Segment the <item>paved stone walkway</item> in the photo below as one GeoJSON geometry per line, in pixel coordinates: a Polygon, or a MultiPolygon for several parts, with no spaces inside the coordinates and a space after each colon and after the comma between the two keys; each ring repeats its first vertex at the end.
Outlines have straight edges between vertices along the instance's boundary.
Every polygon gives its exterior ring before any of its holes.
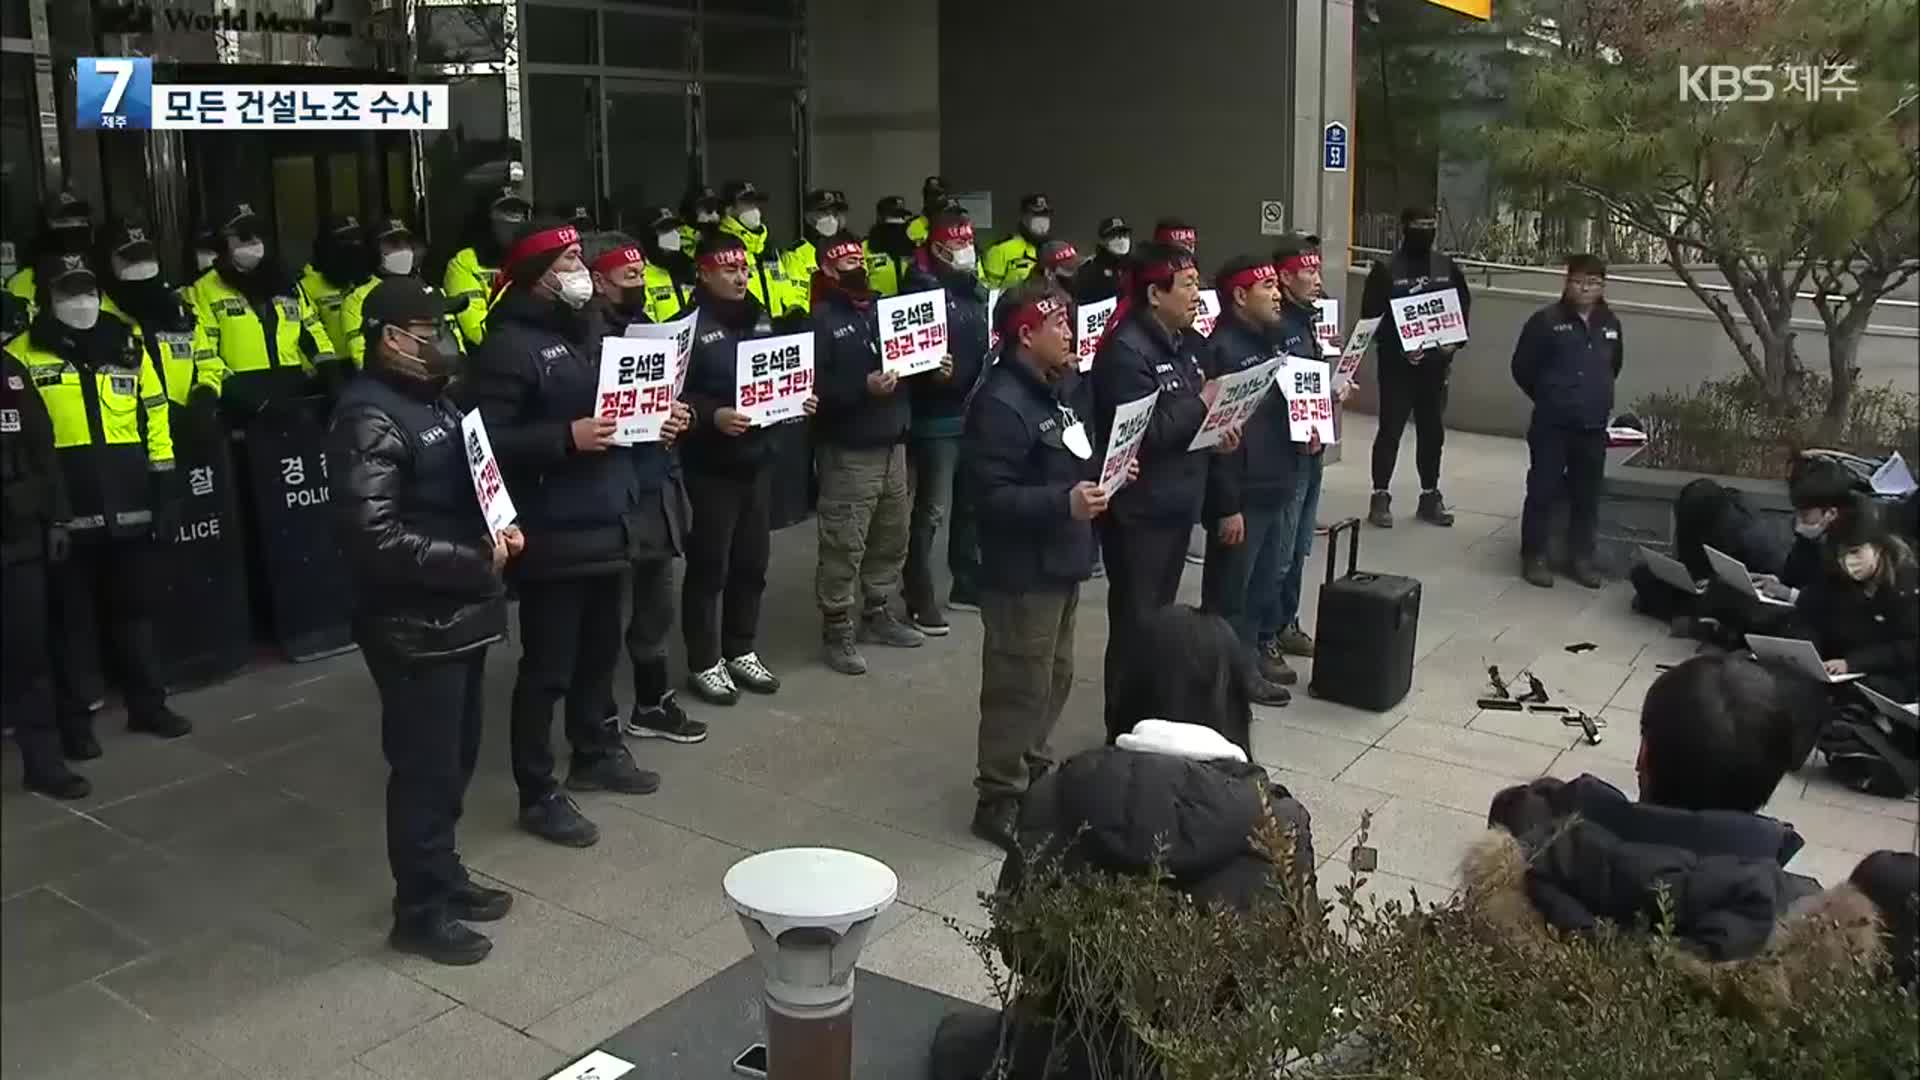
{"type": "MultiPolygon", "coordinates": [[[[519,894],[513,915],[490,927],[497,949],[481,966],[446,970],[384,948],[389,888],[380,827],[383,785],[374,691],[356,655],[303,666],[274,665],[177,701],[199,726],[191,738],[165,744],[103,728],[108,756],[88,769],[97,794],[70,808],[21,792],[10,748],[0,820],[4,1077],[276,1078],[538,1078],[748,952],[718,889],[725,867],[751,851],[806,842],[853,848],[887,861],[901,876],[901,902],[884,917],[863,966],[964,997],[985,998],[989,983],[943,917],[978,923],[977,892],[994,880],[997,852],[968,836],[979,646],[978,620],[960,613],[952,636],[914,652],[871,650],[872,674],[849,680],[820,666],[811,594],[812,534],[804,525],[777,537],[762,653],[787,682],[779,697],[722,710],[695,706],[714,734],[697,748],[636,743],[642,762],[665,773],[664,790],[649,798],[585,797],[604,839],[588,852],[553,847],[516,832],[504,734],[514,650],[497,650],[489,667],[490,729],[460,835],[469,865],[519,894]]],[[[1381,865],[1371,891],[1442,896],[1496,789],[1541,773],[1595,772],[1632,791],[1636,706],[1659,665],[1692,653],[1655,623],[1629,615],[1625,588],[1532,590],[1514,577],[1524,445],[1514,440],[1454,435],[1447,450],[1448,493],[1460,512],[1452,531],[1413,523],[1363,537],[1363,564],[1419,576],[1426,585],[1415,692],[1392,713],[1377,716],[1301,698],[1285,710],[1262,710],[1255,750],[1312,810],[1324,884],[1345,879],[1345,850],[1367,810],[1381,865]],[[1538,674],[1560,700],[1601,711],[1612,725],[1596,748],[1551,718],[1475,711],[1486,664],[1538,674]],[[1562,647],[1583,640],[1598,648],[1576,657],[1562,647]]],[[[1838,791],[1817,778],[1790,778],[1771,810],[1795,822],[1811,843],[1792,868],[1833,880],[1871,849],[1915,845],[1915,806],[1838,791]]],[[[1099,741],[1102,586],[1093,584],[1081,624],[1080,679],[1062,726],[1066,752],[1099,741]]],[[[1367,487],[1361,451],[1329,470],[1322,521],[1363,512],[1367,487]]],[[[1346,425],[1357,450],[1372,436],[1370,417],[1346,425]]],[[[1411,461],[1403,463],[1400,503],[1412,510],[1411,461]]],[[[1197,599],[1199,573],[1191,569],[1184,594],[1197,599]]]]}

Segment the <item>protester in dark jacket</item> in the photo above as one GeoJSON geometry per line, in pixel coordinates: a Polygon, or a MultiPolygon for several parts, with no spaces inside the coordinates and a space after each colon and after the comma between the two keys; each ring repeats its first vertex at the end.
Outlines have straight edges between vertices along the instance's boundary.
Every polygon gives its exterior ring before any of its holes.
{"type": "MultiPolygon", "coordinates": [[[[1294,465],[1288,513],[1294,530],[1288,563],[1284,564],[1271,622],[1257,628],[1257,637],[1272,644],[1262,647],[1263,663],[1273,668],[1281,654],[1312,658],[1315,648],[1314,639],[1301,625],[1302,598],[1306,589],[1307,561],[1312,549],[1325,464],[1325,448],[1316,427],[1306,442],[1293,442],[1294,465]]],[[[1273,255],[1280,295],[1279,316],[1272,339],[1279,354],[1321,361],[1323,356],[1317,325],[1317,300],[1324,298],[1319,237],[1309,234],[1290,233],[1277,239],[1273,255]]],[[[1329,394],[1335,406],[1345,402],[1353,390],[1353,383],[1336,381],[1329,394]]],[[[1286,397],[1285,389],[1275,397],[1286,397]]]]}
{"type": "Polygon", "coordinates": [[[1568,257],[1562,299],[1535,312],[1524,325],[1512,357],[1512,378],[1534,404],[1527,440],[1531,458],[1522,517],[1521,557],[1523,579],[1537,587],[1553,587],[1554,577],[1548,560],[1549,520],[1554,507],[1563,500],[1568,503],[1567,576],[1585,588],[1598,588],[1604,583],[1593,564],[1600,490],[1605,467],[1606,430],[1614,399],[1614,383],[1623,365],[1624,347],[1619,321],[1604,301],[1606,264],[1594,254],[1578,254],[1568,257]]]}
{"type": "Polygon", "coordinates": [[[445,318],[461,305],[410,277],[396,277],[376,286],[363,308],[369,344],[365,375],[349,385],[333,413],[330,451],[332,503],[353,582],[355,637],[382,700],[382,747],[390,769],[386,800],[387,849],[396,886],[391,945],[445,964],[472,964],[487,956],[492,943],[463,922],[499,919],[510,909],[511,893],[476,885],[458,859],[454,835],[483,734],[484,665],[487,648],[504,637],[507,615],[501,569],[525,544],[518,528],[508,524],[492,536],[471,480],[460,414],[444,393],[461,354],[445,318]]]}
{"type": "MultiPolygon", "coordinates": [[[[594,291],[574,227],[541,220],[523,227],[508,253],[481,345],[469,355],[462,391],[482,413],[527,535],[529,554],[515,564],[523,649],[513,696],[512,759],[521,802],[521,827],[551,842],[583,848],[597,842],[598,832],[554,781],[550,743],[553,707],[564,700],[566,734],[572,749],[567,788],[645,794],[657,789],[658,776],[636,766],[605,711],[620,644],[622,599],[645,482],[631,449],[614,446],[615,421],[597,416],[598,361],[585,308],[594,291]]],[[[663,475],[666,461],[651,466],[663,475]]]]}
{"type": "MultiPolygon", "coordinates": [[[[56,720],[49,636],[48,565],[66,559],[71,547],[65,524],[71,517],[63,472],[55,457],[53,426],[45,404],[32,384],[29,372],[9,351],[0,358],[0,508],[0,607],[4,612],[4,634],[0,636],[0,702],[20,751],[26,788],[62,800],[85,798],[91,791],[90,783],[67,767],[56,720]]],[[[0,301],[13,306],[18,299],[7,293],[0,301]]],[[[13,308],[24,321],[24,304],[13,308]]]]}
{"type": "Polygon", "coordinates": [[[1123,217],[1114,216],[1103,219],[1097,229],[1098,246],[1093,255],[1079,267],[1073,282],[1072,297],[1076,304],[1097,303],[1117,296],[1121,290],[1125,271],[1130,262],[1132,247],[1132,230],[1123,217]]]}
{"type": "Polygon", "coordinates": [[[1804,843],[1790,825],[1761,813],[1788,769],[1797,764],[1798,720],[1775,675],[1748,658],[1719,654],[1695,658],[1662,674],[1649,690],[1642,708],[1638,803],[1595,776],[1565,782],[1548,777],[1498,794],[1488,816],[1493,830],[1462,864],[1469,908],[1519,945],[1547,931],[1592,932],[1603,922],[1637,933],[1670,918],[1673,936],[1691,954],[1712,964],[1785,961],[1768,973],[1790,997],[1796,964],[1818,950],[1830,957],[1849,944],[1863,962],[1883,955],[1878,933],[1884,915],[1858,889],[1846,884],[1823,893],[1818,882],[1785,869],[1804,843]]]}
{"type": "Polygon", "coordinates": [[[907,456],[914,475],[914,501],[904,585],[907,612],[914,626],[930,636],[945,636],[950,625],[935,591],[933,570],[935,541],[950,520],[947,549],[953,594],[964,599],[977,593],[978,557],[970,504],[956,493],[965,404],[985,374],[990,338],[985,293],[974,266],[973,229],[960,214],[941,214],[933,221],[928,243],[917,252],[904,292],[938,289],[944,291],[948,323],[948,353],[952,360],[951,374],[943,378],[919,378],[910,381],[913,420],[907,456]]]}
{"type": "MultiPolygon", "coordinates": [[[[1114,727],[1116,679],[1127,665],[1148,662],[1131,647],[1141,623],[1175,599],[1193,526],[1198,520],[1205,491],[1207,454],[1187,450],[1208,411],[1200,393],[1205,379],[1196,351],[1204,344],[1189,333],[1199,290],[1199,273],[1189,252],[1156,244],[1143,252],[1133,276],[1133,290],[1102,340],[1092,370],[1095,407],[1096,452],[1103,457],[1112,438],[1116,409],[1159,393],[1138,446],[1139,478],[1113,495],[1109,514],[1100,519],[1100,541],[1108,573],[1108,638],[1105,657],[1109,738],[1121,733],[1114,727]]],[[[1215,451],[1230,454],[1238,445],[1237,433],[1221,441],[1215,451]]]]}
{"type": "MultiPolygon", "coordinates": [[[[668,681],[668,637],[674,621],[673,562],[685,554],[684,541],[691,513],[673,445],[690,423],[691,410],[676,399],[662,423],[660,441],[624,448],[640,482],[629,542],[631,552],[629,618],[625,640],[633,675],[634,705],[624,731],[637,738],[659,738],[687,745],[705,740],[707,725],[686,715],[668,681]]],[[[591,321],[592,356],[600,357],[600,339],[624,334],[629,326],[648,324],[647,311],[654,306],[649,283],[652,269],[637,241],[619,232],[602,232],[584,239],[582,253],[594,277],[596,296],[586,309],[591,321]]],[[[618,717],[617,703],[608,700],[607,715],[618,717]]]]}
{"type": "MultiPolygon", "coordinates": [[[[1226,619],[1259,665],[1253,695],[1259,704],[1285,705],[1291,697],[1285,686],[1298,680],[1281,655],[1274,633],[1282,576],[1290,563],[1295,530],[1291,514],[1296,461],[1284,396],[1270,390],[1241,428],[1240,445],[1231,453],[1214,455],[1207,464],[1207,483],[1202,515],[1208,534],[1202,593],[1205,609],[1226,619]]],[[[1242,255],[1226,263],[1215,276],[1222,309],[1208,342],[1209,375],[1215,379],[1267,364],[1275,358],[1273,334],[1279,320],[1280,298],[1274,266],[1267,260],[1242,255]]]]}
{"type": "Polygon", "coordinates": [[[1416,517],[1433,525],[1450,526],[1454,520],[1438,487],[1445,432],[1444,417],[1452,361],[1461,346],[1432,347],[1409,356],[1401,345],[1389,308],[1393,298],[1456,290],[1463,314],[1470,320],[1471,294],[1463,273],[1451,257],[1434,249],[1438,218],[1430,207],[1404,209],[1400,217],[1401,242],[1390,256],[1375,259],[1364,285],[1359,317],[1384,317],[1376,341],[1380,418],[1372,452],[1372,496],[1367,520],[1376,527],[1393,527],[1390,487],[1406,423],[1411,416],[1416,426],[1416,462],[1421,491],[1416,517]]]}
{"type": "MultiPolygon", "coordinates": [[[[737,351],[741,341],[772,335],[773,326],[765,310],[748,292],[749,267],[745,244],[740,239],[711,230],[701,238],[697,256],[699,284],[692,298],[698,312],[693,350],[683,399],[692,409],[692,426],[680,446],[693,513],[682,593],[682,623],[692,690],[708,703],[730,705],[737,701],[740,687],[765,695],[776,691],[781,683],[753,651],[769,554],[771,492],[769,470],[774,457],[773,427],[755,427],[737,406],[737,351]]],[[[809,414],[817,407],[817,397],[808,398],[809,414]]]]}
{"type": "Polygon", "coordinates": [[[1094,557],[1093,522],[1108,504],[1085,419],[1092,413],[1091,388],[1076,372],[1066,296],[1031,278],[1003,295],[996,317],[1003,330],[1003,359],[988,372],[968,412],[962,457],[965,481],[981,525],[980,606],[983,634],[975,835],[1010,850],[1021,797],[1032,777],[1052,766],[1050,737],[1073,686],[1074,631],[1080,584],[1090,576],[1094,557]]]}
{"type": "Polygon", "coordinates": [[[1822,576],[1798,594],[1796,618],[1811,638],[1832,675],[1858,674],[1869,685],[1900,702],[1914,701],[1920,690],[1920,569],[1910,548],[1888,529],[1884,510],[1862,496],[1828,528],[1822,576]]]}

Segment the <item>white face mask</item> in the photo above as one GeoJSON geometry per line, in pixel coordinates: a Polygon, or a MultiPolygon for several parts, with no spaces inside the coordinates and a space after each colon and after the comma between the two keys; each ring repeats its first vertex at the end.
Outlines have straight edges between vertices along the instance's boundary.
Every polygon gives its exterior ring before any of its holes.
{"type": "Polygon", "coordinates": [[[748,230],[758,230],[761,226],[764,215],[759,207],[749,207],[736,213],[736,217],[740,224],[748,230]]]}
{"type": "Polygon", "coordinates": [[[1127,236],[1116,236],[1106,241],[1105,246],[1110,253],[1116,256],[1125,256],[1129,254],[1131,249],[1131,238],[1127,236]]]}
{"type": "Polygon", "coordinates": [[[381,253],[380,270],[385,274],[393,276],[403,276],[412,273],[415,252],[409,248],[381,253]]]}
{"type": "Polygon", "coordinates": [[[194,257],[197,271],[204,272],[213,267],[217,259],[216,253],[206,250],[197,250],[194,257]]]}
{"type": "Polygon", "coordinates": [[[677,229],[659,233],[656,239],[659,248],[666,252],[679,252],[682,247],[682,235],[677,229]]]}
{"type": "Polygon", "coordinates": [[[1840,562],[1843,570],[1853,581],[1864,581],[1873,576],[1879,568],[1879,556],[1877,550],[1870,546],[1862,546],[1842,554],[1840,562]]]}
{"type": "Polygon", "coordinates": [[[92,329],[96,325],[100,311],[101,301],[98,293],[86,293],[70,296],[56,296],[52,303],[53,312],[57,321],[70,328],[83,331],[92,329]]]}
{"type": "Polygon", "coordinates": [[[231,256],[234,266],[243,272],[250,271],[256,267],[264,260],[265,252],[264,243],[259,240],[231,247],[231,256]]]}
{"type": "Polygon", "coordinates": [[[974,248],[968,246],[952,250],[949,254],[950,265],[955,269],[961,271],[972,271],[977,265],[977,254],[974,248]]]}
{"type": "Polygon", "coordinates": [[[157,261],[150,260],[128,263],[120,263],[116,260],[119,267],[119,279],[123,281],[134,282],[151,280],[159,276],[160,268],[157,261]]]}
{"type": "Polygon", "coordinates": [[[1049,235],[1051,226],[1050,217],[1042,215],[1029,218],[1028,229],[1033,236],[1042,237],[1049,235]]]}
{"type": "Polygon", "coordinates": [[[814,231],[821,236],[831,237],[837,234],[840,227],[839,219],[833,215],[823,215],[815,219],[814,226],[814,231]]]}
{"type": "Polygon", "coordinates": [[[1793,528],[1796,535],[1806,539],[1816,539],[1822,536],[1827,530],[1827,523],[1823,521],[1808,523],[1796,520],[1793,528]]]}
{"type": "Polygon", "coordinates": [[[568,306],[576,310],[582,308],[592,297],[594,288],[590,272],[585,269],[557,271],[553,275],[557,283],[559,296],[568,306]]]}

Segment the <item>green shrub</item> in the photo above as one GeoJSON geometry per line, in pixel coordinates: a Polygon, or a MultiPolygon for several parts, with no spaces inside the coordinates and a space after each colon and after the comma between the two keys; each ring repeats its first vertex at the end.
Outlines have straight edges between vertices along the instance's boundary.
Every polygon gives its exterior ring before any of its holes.
{"type": "Polygon", "coordinates": [[[1916,420],[1916,395],[1889,385],[1863,386],[1855,390],[1838,440],[1821,440],[1818,434],[1830,385],[1825,377],[1809,373],[1783,408],[1767,398],[1759,381],[1749,374],[1705,382],[1693,390],[1656,393],[1635,404],[1632,411],[1645,425],[1649,443],[1634,465],[1747,477],[1784,479],[1793,454],[1819,445],[1872,457],[1900,450],[1909,461],[1920,460],[1920,421],[1916,420]]]}
{"type": "MultiPolygon", "coordinates": [[[[1471,899],[1362,901],[1363,877],[1350,873],[1330,907],[1288,879],[1278,859],[1270,902],[1248,916],[1196,906],[1155,878],[1061,872],[1055,864],[1035,867],[1019,893],[988,896],[989,929],[961,931],[994,975],[1002,1006],[1028,1023],[1051,1028],[1056,1046],[1091,1043],[1093,1074],[1103,1080],[1269,1080],[1281,1077],[1360,1077],[1414,1080],[1651,1080],[1676,1076],[1704,1080],[1909,1080],[1920,1075],[1920,1004],[1878,969],[1848,962],[1796,984],[1793,1006],[1761,1011],[1684,960],[1666,932],[1549,938],[1544,949],[1519,950],[1481,931],[1471,899]]],[[[1291,850],[1267,837],[1268,851],[1291,850]]]]}

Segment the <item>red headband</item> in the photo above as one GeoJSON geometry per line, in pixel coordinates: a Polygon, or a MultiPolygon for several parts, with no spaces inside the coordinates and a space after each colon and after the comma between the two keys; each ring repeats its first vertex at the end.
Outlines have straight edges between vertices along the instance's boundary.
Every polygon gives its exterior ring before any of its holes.
{"type": "Polygon", "coordinates": [[[1177,252],[1163,261],[1142,264],[1136,267],[1134,272],[1137,280],[1170,288],[1175,275],[1185,270],[1195,269],[1196,265],[1192,256],[1184,252],[1177,252]]]}
{"type": "Polygon", "coordinates": [[[1005,331],[1008,337],[1017,339],[1018,333],[1023,329],[1038,327],[1057,314],[1064,316],[1066,305],[1058,296],[1047,295],[1018,309],[1009,320],[1005,331]]]}
{"type": "Polygon", "coordinates": [[[628,245],[607,252],[594,259],[590,265],[591,269],[602,274],[609,274],[624,267],[637,264],[642,266],[646,264],[645,256],[637,246],[628,245]]]}
{"type": "Polygon", "coordinates": [[[862,249],[859,241],[848,238],[835,240],[822,251],[822,262],[831,263],[844,258],[862,256],[862,249]]]}
{"type": "Polygon", "coordinates": [[[970,244],[974,242],[975,233],[971,223],[964,221],[959,221],[938,226],[931,231],[930,238],[932,242],[946,244],[970,244]]]}
{"type": "Polygon", "coordinates": [[[748,256],[744,247],[717,249],[700,255],[696,261],[699,269],[706,270],[729,269],[743,269],[747,267],[748,256]]]}
{"type": "Polygon", "coordinates": [[[1045,263],[1050,270],[1064,263],[1070,262],[1078,258],[1077,249],[1069,242],[1063,242],[1061,247],[1052,253],[1045,263]]]}
{"type": "Polygon", "coordinates": [[[1155,237],[1156,242],[1168,244],[1178,244],[1191,247],[1197,245],[1197,233],[1195,229],[1189,228],[1172,228],[1168,229],[1157,230],[1155,237]]]}
{"type": "Polygon", "coordinates": [[[579,239],[578,232],[573,226],[566,225],[530,234],[514,244],[505,257],[504,266],[511,267],[522,260],[558,250],[562,250],[577,243],[579,239]]]}
{"type": "Polygon", "coordinates": [[[1277,276],[1274,265],[1263,263],[1243,269],[1235,273],[1222,278],[1217,282],[1222,295],[1230,296],[1233,288],[1251,288],[1261,282],[1274,280],[1277,276]]]}
{"type": "Polygon", "coordinates": [[[1305,251],[1288,256],[1279,262],[1278,269],[1290,273],[1319,268],[1322,263],[1321,254],[1317,251],[1305,251]]]}

